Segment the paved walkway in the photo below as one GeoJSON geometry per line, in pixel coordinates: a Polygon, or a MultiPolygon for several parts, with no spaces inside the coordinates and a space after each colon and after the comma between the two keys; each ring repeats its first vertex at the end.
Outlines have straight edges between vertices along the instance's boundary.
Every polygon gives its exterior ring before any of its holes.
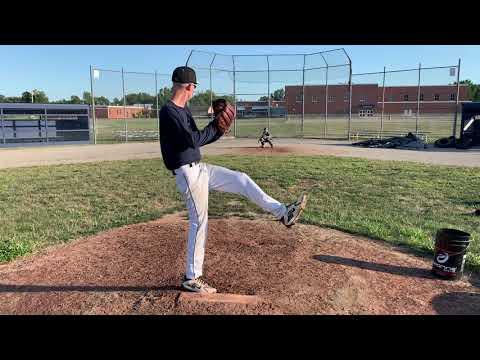
{"type": "MultiPolygon", "coordinates": [[[[480,148],[474,148],[467,150],[428,148],[419,150],[375,149],[351,147],[347,141],[339,141],[308,139],[275,139],[274,144],[278,154],[330,155],[344,157],[357,157],[370,159],[410,161],[442,165],[480,167],[480,148]]],[[[107,144],[95,145],[57,145],[30,147],[22,147],[0,148],[0,168],[7,168],[101,161],[156,158],[160,157],[160,149],[158,141],[148,143],[107,144]]],[[[202,148],[202,155],[241,154],[252,155],[265,153],[270,149],[259,149],[256,139],[223,139],[202,148]]]]}

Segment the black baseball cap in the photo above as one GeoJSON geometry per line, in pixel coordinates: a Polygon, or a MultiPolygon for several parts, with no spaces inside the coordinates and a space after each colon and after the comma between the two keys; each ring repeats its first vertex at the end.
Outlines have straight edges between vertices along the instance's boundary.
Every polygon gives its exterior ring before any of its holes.
{"type": "Polygon", "coordinates": [[[182,67],[177,67],[173,72],[172,77],[172,81],[178,83],[193,83],[196,85],[198,85],[195,72],[192,68],[185,66],[180,66],[182,67]]]}

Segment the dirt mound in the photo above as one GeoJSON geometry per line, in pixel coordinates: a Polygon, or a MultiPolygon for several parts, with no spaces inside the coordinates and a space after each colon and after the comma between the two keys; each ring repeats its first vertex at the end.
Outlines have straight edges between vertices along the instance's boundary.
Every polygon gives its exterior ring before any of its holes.
{"type": "Polygon", "coordinates": [[[177,214],[147,223],[127,226],[82,239],[0,266],[0,313],[5,314],[395,314],[480,313],[480,289],[466,280],[451,282],[435,279],[430,273],[431,261],[413,256],[380,242],[354,236],[337,231],[299,224],[289,229],[274,221],[265,220],[225,219],[210,219],[205,264],[205,277],[219,292],[253,296],[258,300],[251,304],[208,301],[184,301],[179,286],[183,274],[188,223],[183,215],[177,214]]]}
{"type": "MultiPolygon", "coordinates": [[[[272,148],[267,144],[263,149],[259,146],[241,147],[235,147],[221,148],[222,154],[243,155],[255,155],[259,156],[263,155],[274,156],[282,156],[290,154],[295,155],[344,155],[348,152],[342,149],[326,149],[318,147],[313,147],[307,144],[295,144],[291,145],[285,146],[276,145],[272,148]]],[[[211,154],[216,154],[213,150],[211,154]]]]}

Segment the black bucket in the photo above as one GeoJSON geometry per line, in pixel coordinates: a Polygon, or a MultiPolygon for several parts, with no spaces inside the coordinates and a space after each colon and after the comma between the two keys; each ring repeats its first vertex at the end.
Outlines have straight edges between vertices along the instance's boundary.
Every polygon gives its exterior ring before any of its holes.
{"type": "Polygon", "coordinates": [[[455,280],[461,278],[463,272],[466,254],[467,249],[470,243],[470,234],[456,229],[441,229],[436,233],[434,257],[432,271],[437,276],[446,279],[455,280]]]}

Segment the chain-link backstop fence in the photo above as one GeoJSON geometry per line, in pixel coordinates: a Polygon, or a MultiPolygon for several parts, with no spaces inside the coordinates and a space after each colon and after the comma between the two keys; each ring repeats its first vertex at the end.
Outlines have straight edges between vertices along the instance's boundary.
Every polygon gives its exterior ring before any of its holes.
{"type": "Polygon", "coordinates": [[[381,137],[407,134],[409,132],[420,136],[429,141],[455,134],[458,135],[460,123],[459,118],[459,104],[469,100],[468,87],[460,84],[460,62],[456,65],[424,68],[420,65],[415,69],[387,71],[385,67],[383,72],[356,74],[352,75],[352,116],[350,134],[353,138],[364,137],[381,137]]]}
{"type": "Polygon", "coordinates": [[[343,48],[310,54],[231,55],[192,50],[185,64],[195,69],[203,86],[199,89],[209,93],[212,99],[219,97],[230,97],[236,106],[238,116],[233,127],[233,135],[237,137],[257,137],[264,127],[268,127],[273,136],[278,137],[306,136],[311,137],[346,137],[350,111],[350,100],[351,61],[343,48]],[[341,98],[341,106],[336,106],[332,100],[336,97],[341,98]],[[344,93],[349,94],[345,102],[344,93]]]}
{"type": "MultiPolygon", "coordinates": [[[[199,127],[203,128],[211,119],[207,109],[215,98],[226,98],[235,104],[238,115],[230,134],[237,137],[257,137],[266,126],[274,137],[297,137],[333,139],[352,139],[401,135],[411,132],[429,140],[452,135],[455,130],[458,135],[460,102],[468,101],[468,87],[460,84],[460,60],[457,65],[399,70],[352,74],[352,62],[343,48],[311,54],[228,55],[210,52],[191,50],[185,64],[195,69],[199,85],[189,105],[199,127]]],[[[171,96],[171,74],[132,72],[91,67],[92,118],[93,140],[98,143],[158,140],[159,132],[158,110],[171,96]]]]}
{"type": "Polygon", "coordinates": [[[90,71],[91,81],[91,91],[92,111],[91,111],[93,139],[97,143],[140,141],[158,141],[159,133],[159,123],[158,110],[171,95],[171,79],[170,75],[153,72],[134,72],[91,67],[90,71]]]}

